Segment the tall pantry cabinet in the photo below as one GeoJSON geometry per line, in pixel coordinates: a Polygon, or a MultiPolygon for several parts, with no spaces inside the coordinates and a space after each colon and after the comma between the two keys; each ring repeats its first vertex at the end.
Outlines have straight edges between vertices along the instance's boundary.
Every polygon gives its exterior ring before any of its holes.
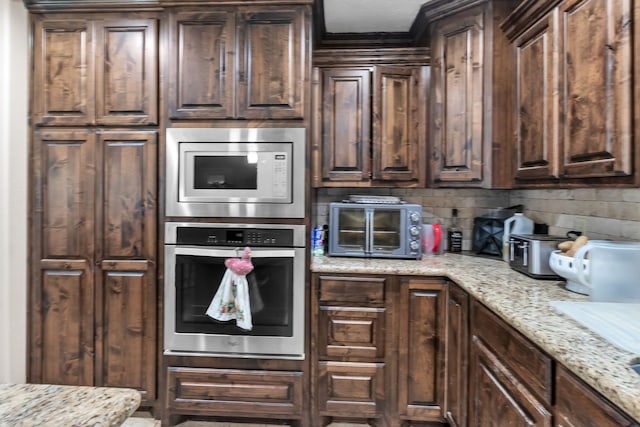
{"type": "Polygon", "coordinates": [[[31,101],[31,179],[33,191],[30,202],[29,368],[28,381],[38,383],[131,387],[142,391],[143,403],[155,400],[156,354],[157,133],[158,115],[157,94],[158,72],[158,18],[152,13],[64,13],[31,14],[33,42],[31,101]]]}

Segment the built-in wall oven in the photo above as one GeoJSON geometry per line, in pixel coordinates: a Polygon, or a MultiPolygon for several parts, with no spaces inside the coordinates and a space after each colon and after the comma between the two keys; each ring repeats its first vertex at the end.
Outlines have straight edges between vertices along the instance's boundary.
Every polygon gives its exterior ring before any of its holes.
{"type": "Polygon", "coordinates": [[[271,224],[244,224],[168,222],[165,226],[165,277],[164,346],[165,354],[179,354],[194,355],[203,354],[236,357],[269,357],[304,359],[305,251],[305,225],[271,224]],[[254,268],[246,277],[248,285],[253,326],[250,331],[239,328],[234,321],[220,322],[206,315],[207,309],[219,287],[226,271],[225,260],[241,256],[245,246],[251,247],[251,258],[254,268]]]}

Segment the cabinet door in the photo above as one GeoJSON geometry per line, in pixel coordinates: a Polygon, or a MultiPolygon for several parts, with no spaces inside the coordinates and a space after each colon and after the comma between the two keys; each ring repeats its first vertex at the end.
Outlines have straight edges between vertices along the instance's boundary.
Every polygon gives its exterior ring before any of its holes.
{"type": "Polygon", "coordinates": [[[304,87],[309,83],[308,76],[309,71],[307,38],[308,32],[304,7],[286,9],[276,8],[260,10],[255,8],[240,8],[237,17],[237,59],[238,67],[237,74],[238,82],[237,91],[238,97],[237,114],[238,118],[255,119],[285,119],[304,118],[304,87]]]}
{"type": "Polygon", "coordinates": [[[385,407],[385,396],[384,363],[327,362],[320,361],[318,368],[317,390],[318,396],[318,402],[320,414],[325,416],[348,417],[380,417],[385,407]]]}
{"type": "Polygon", "coordinates": [[[469,405],[469,425],[480,427],[494,424],[495,420],[499,420],[501,425],[529,427],[534,426],[552,426],[551,414],[542,402],[538,400],[509,368],[502,363],[499,356],[491,351],[478,337],[474,336],[471,343],[469,405]]]}
{"type": "Polygon", "coordinates": [[[560,20],[564,37],[562,41],[561,67],[563,71],[561,83],[562,108],[564,121],[562,125],[563,143],[561,173],[563,177],[577,178],[592,177],[625,176],[633,173],[633,84],[631,26],[632,0],[567,0],[560,5],[560,20]]]}
{"type": "Polygon", "coordinates": [[[537,347],[507,324],[495,314],[475,300],[471,305],[470,316],[471,344],[470,348],[469,383],[469,425],[481,427],[494,424],[494,420],[500,420],[500,425],[519,426],[551,426],[552,418],[549,410],[552,399],[552,379],[553,371],[552,360],[537,347]]]}
{"type": "Polygon", "coordinates": [[[155,399],[156,321],[156,275],[155,271],[157,214],[156,209],[156,162],[157,156],[156,133],[149,131],[113,132],[98,132],[100,175],[97,195],[101,209],[98,213],[99,232],[97,238],[96,255],[100,269],[96,274],[97,287],[96,308],[96,380],[99,385],[137,388],[143,392],[143,399],[149,401],[155,399]]]}
{"type": "Polygon", "coordinates": [[[235,43],[235,15],[232,11],[216,8],[216,12],[176,12],[171,15],[171,46],[170,61],[169,110],[172,118],[203,118],[220,119],[233,117],[235,109],[234,96],[235,89],[233,76],[234,72],[233,54],[235,43]]]}
{"type": "Polygon", "coordinates": [[[400,293],[398,344],[398,411],[401,416],[414,420],[435,421],[443,420],[444,390],[446,311],[446,284],[439,280],[413,280],[403,283],[400,293]]]}
{"type": "Polygon", "coordinates": [[[361,182],[370,180],[371,114],[371,71],[367,69],[323,69],[322,74],[322,117],[320,125],[322,129],[322,182],[338,181],[343,182],[361,182]]]}
{"type": "Polygon", "coordinates": [[[557,48],[558,44],[557,17],[557,9],[539,22],[517,39],[514,43],[516,59],[516,102],[517,106],[516,125],[516,169],[515,176],[516,180],[535,180],[559,177],[560,136],[559,131],[559,61],[557,48]]]}
{"type": "Polygon", "coordinates": [[[583,383],[562,366],[558,366],[556,373],[556,399],[554,409],[555,427],[600,427],[631,426],[638,425],[622,414],[589,387],[583,383]]]}
{"type": "Polygon", "coordinates": [[[421,84],[421,69],[413,67],[389,67],[377,66],[374,70],[373,99],[373,112],[372,177],[376,180],[399,181],[421,181],[421,165],[424,161],[422,154],[425,145],[420,143],[425,135],[421,126],[427,118],[420,103],[426,96],[426,89],[421,84]]]}
{"type": "Polygon", "coordinates": [[[44,19],[36,19],[34,25],[33,52],[33,86],[31,91],[33,98],[33,123],[45,125],[86,125],[94,123],[94,70],[92,32],[89,22],[85,20],[67,20],[62,18],[56,19],[52,17],[44,19]]]}
{"type": "Polygon", "coordinates": [[[84,131],[39,131],[34,134],[33,153],[33,165],[34,189],[32,199],[31,250],[33,262],[31,266],[29,364],[29,382],[82,385],[93,385],[94,329],[93,317],[94,307],[94,287],[93,276],[95,183],[95,146],[94,135],[84,131]]]}
{"type": "Polygon", "coordinates": [[[447,345],[447,357],[446,380],[447,384],[446,403],[446,418],[452,426],[458,427],[467,426],[468,366],[469,353],[468,349],[469,323],[469,295],[453,283],[449,283],[448,296],[447,318],[448,322],[446,339],[447,345]]]}
{"type": "Polygon", "coordinates": [[[113,125],[142,125],[157,124],[158,106],[158,71],[157,24],[155,19],[123,20],[115,20],[95,21],[96,43],[96,120],[98,124],[113,125]]]}
{"type": "Polygon", "coordinates": [[[445,19],[435,25],[432,37],[432,99],[431,104],[432,130],[431,177],[434,182],[477,182],[482,181],[484,121],[483,77],[484,69],[484,39],[483,10],[476,8],[458,16],[445,19]]]}

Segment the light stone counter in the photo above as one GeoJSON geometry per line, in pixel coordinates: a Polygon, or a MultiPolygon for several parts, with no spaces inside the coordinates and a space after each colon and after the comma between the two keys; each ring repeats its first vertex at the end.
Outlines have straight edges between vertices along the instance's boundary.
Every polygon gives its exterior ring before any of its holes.
{"type": "Polygon", "coordinates": [[[90,426],[95,427],[120,426],[139,406],[142,397],[137,390],[121,388],[68,386],[40,384],[0,384],[0,426],[29,426],[55,426],[78,427],[90,426]]]}
{"type": "Polygon", "coordinates": [[[629,367],[631,360],[640,360],[640,356],[619,349],[575,321],[554,309],[549,303],[554,300],[575,301],[589,301],[587,297],[565,290],[561,281],[535,280],[509,268],[507,263],[497,259],[447,253],[443,255],[425,257],[421,260],[401,260],[325,257],[312,257],[312,271],[318,273],[345,273],[435,276],[448,277],[489,308],[529,339],[628,414],[640,422],[640,376],[629,367]]]}

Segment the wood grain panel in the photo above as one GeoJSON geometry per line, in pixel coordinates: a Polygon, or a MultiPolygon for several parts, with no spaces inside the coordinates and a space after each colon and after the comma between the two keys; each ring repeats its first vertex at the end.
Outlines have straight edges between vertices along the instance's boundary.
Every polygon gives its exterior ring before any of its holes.
{"type": "Polygon", "coordinates": [[[320,310],[318,322],[318,349],[320,358],[335,357],[362,358],[384,358],[385,347],[384,342],[385,320],[385,308],[380,308],[320,306],[320,310]]]}
{"type": "Polygon", "coordinates": [[[223,369],[189,368],[170,367],[167,372],[168,396],[168,404],[170,408],[186,414],[228,415],[233,416],[251,411],[262,416],[270,417],[278,415],[289,416],[299,416],[302,410],[302,372],[223,369]]]}
{"type": "Polygon", "coordinates": [[[484,38],[483,11],[475,9],[473,14],[436,25],[435,29],[433,59],[433,68],[432,114],[434,118],[432,160],[432,176],[435,181],[481,181],[483,160],[482,150],[484,127],[483,87],[484,59],[484,38]]]}
{"type": "Polygon", "coordinates": [[[171,58],[169,104],[171,117],[180,118],[196,117],[201,118],[229,118],[235,115],[235,106],[234,53],[235,47],[235,14],[230,10],[216,8],[216,12],[177,12],[171,15],[171,58]]]}
{"type": "Polygon", "coordinates": [[[322,415],[341,415],[347,413],[354,417],[372,417],[379,416],[384,406],[385,393],[384,370],[384,364],[378,363],[330,362],[319,362],[318,387],[319,410],[322,415]]]}
{"type": "Polygon", "coordinates": [[[156,124],[158,120],[157,101],[158,71],[157,22],[153,19],[127,20],[99,21],[95,22],[97,51],[96,88],[96,119],[99,124],[120,125],[137,125],[156,124]]]}
{"type": "Polygon", "coordinates": [[[97,134],[101,150],[102,177],[99,193],[102,208],[100,212],[101,218],[102,243],[99,249],[98,259],[108,258],[156,259],[156,220],[157,188],[156,160],[157,156],[156,133],[151,131],[105,132],[97,134]]]}
{"type": "Polygon", "coordinates": [[[628,0],[572,0],[563,2],[560,8],[563,42],[562,68],[564,77],[562,81],[563,109],[565,120],[563,124],[563,153],[562,172],[564,177],[592,177],[623,176],[633,174],[632,150],[633,144],[632,71],[631,12],[632,2],[628,0]]]}
{"type": "Polygon", "coordinates": [[[417,420],[438,420],[443,418],[442,407],[444,400],[444,371],[446,320],[446,285],[438,281],[409,280],[400,291],[400,305],[403,309],[400,314],[400,329],[398,335],[398,391],[398,405],[399,413],[417,420]]]}
{"type": "Polygon", "coordinates": [[[324,69],[322,75],[322,179],[326,181],[361,181],[369,179],[370,171],[371,123],[371,71],[367,69],[324,69]]]}
{"type": "Polygon", "coordinates": [[[319,301],[335,301],[343,303],[374,305],[384,305],[385,296],[384,285],[385,287],[386,277],[360,277],[330,276],[319,276],[319,301]]]}
{"type": "Polygon", "coordinates": [[[93,280],[89,265],[85,260],[67,261],[50,260],[41,262],[41,309],[40,326],[41,336],[36,337],[36,348],[40,353],[41,371],[39,377],[33,379],[43,383],[79,385],[93,385],[94,330],[93,325],[93,280]]]}
{"type": "Polygon", "coordinates": [[[468,383],[469,333],[469,295],[456,285],[448,282],[448,320],[446,340],[447,346],[446,369],[446,381],[445,414],[451,426],[458,427],[466,426],[468,421],[468,383]]]}
{"type": "Polygon", "coordinates": [[[420,115],[420,101],[424,102],[426,93],[420,93],[420,70],[416,68],[383,66],[379,66],[374,68],[374,94],[373,123],[373,166],[372,170],[374,179],[402,181],[418,181],[420,177],[419,173],[420,147],[420,121],[426,119],[420,115]]]}
{"type": "Polygon", "coordinates": [[[502,363],[507,364],[509,368],[519,376],[527,385],[543,402],[550,403],[552,398],[552,360],[522,335],[510,327],[490,310],[478,303],[474,303],[471,308],[471,324],[472,333],[484,341],[487,347],[491,348],[496,354],[505,355],[505,359],[502,363]]]}
{"type": "Polygon", "coordinates": [[[36,191],[35,208],[41,222],[41,228],[38,232],[42,243],[42,252],[38,256],[42,258],[59,258],[64,257],[81,259],[85,258],[91,262],[94,247],[93,234],[94,214],[95,140],[94,135],[85,131],[39,131],[34,134],[34,143],[37,148],[34,152],[34,176],[36,191]]]}
{"type": "Polygon", "coordinates": [[[559,75],[557,17],[557,11],[520,36],[515,42],[516,66],[516,101],[518,112],[516,119],[516,180],[534,180],[544,178],[559,178],[559,147],[560,142],[559,127],[559,75]]]}
{"type": "Polygon", "coordinates": [[[578,379],[563,366],[559,365],[556,371],[556,399],[554,407],[554,426],[559,427],[603,427],[626,426],[637,426],[637,424],[606,401],[592,389],[578,379]]]}
{"type": "Polygon", "coordinates": [[[36,19],[34,26],[33,52],[34,60],[33,84],[36,90],[32,91],[33,101],[33,123],[49,125],[86,125],[94,122],[94,79],[92,53],[92,34],[90,25],[86,20],[36,19]]]}
{"type": "Polygon", "coordinates": [[[236,21],[238,40],[238,102],[237,115],[241,118],[253,119],[264,118],[281,119],[302,118],[304,114],[304,89],[308,71],[305,28],[304,9],[277,9],[258,11],[242,7],[238,12],[236,21]]]}
{"type": "Polygon", "coordinates": [[[105,261],[101,263],[98,300],[102,303],[96,313],[96,335],[98,339],[96,346],[96,376],[98,385],[113,387],[125,387],[136,388],[142,392],[144,401],[155,399],[156,354],[155,333],[155,272],[146,261],[105,261]]]}
{"type": "Polygon", "coordinates": [[[473,336],[471,348],[470,408],[469,425],[480,427],[494,425],[497,419],[501,425],[529,427],[530,426],[550,427],[552,423],[552,416],[547,407],[532,394],[527,387],[526,383],[522,383],[501,361],[479,338],[473,336]]]}

